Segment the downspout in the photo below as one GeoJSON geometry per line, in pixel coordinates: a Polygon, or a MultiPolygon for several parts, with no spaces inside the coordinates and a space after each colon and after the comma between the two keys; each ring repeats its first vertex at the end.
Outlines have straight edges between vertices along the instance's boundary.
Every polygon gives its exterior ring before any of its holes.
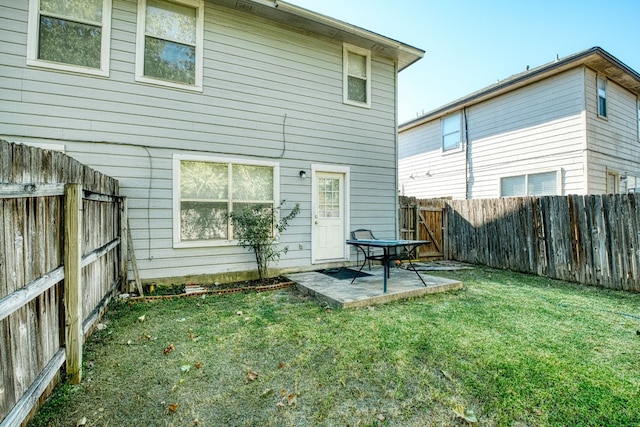
{"type": "Polygon", "coordinates": [[[398,175],[399,165],[399,149],[398,145],[399,141],[398,134],[398,79],[399,81],[398,61],[394,61],[394,83],[395,87],[394,94],[394,140],[395,162],[394,185],[394,189],[395,195],[394,199],[395,203],[394,215],[395,221],[395,238],[400,239],[399,230],[400,229],[399,222],[399,217],[398,213],[399,209],[399,198],[398,189],[399,179],[398,175]]]}
{"type": "Polygon", "coordinates": [[[467,108],[463,107],[464,142],[465,146],[465,200],[469,199],[470,184],[469,167],[469,145],[467,117],[467,108]]]}

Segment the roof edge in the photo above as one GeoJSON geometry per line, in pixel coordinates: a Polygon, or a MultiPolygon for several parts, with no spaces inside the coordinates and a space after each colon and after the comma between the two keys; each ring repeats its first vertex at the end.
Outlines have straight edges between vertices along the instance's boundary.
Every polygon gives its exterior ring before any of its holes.
{"type": "Polygon", "coordinates": [[[522,73],[510,77],[446,104],[431,111],[417,118],[399,125],[399,131],[404,131],[458,109],[470,106],[499,95],[540,80],[547,75],[552,75],[582,65],[587,65],[586,60],[594,55],[598,55],[632,77],[640,83],[640,74],[600,47],[596,46],[540,66],[522,73]]]}

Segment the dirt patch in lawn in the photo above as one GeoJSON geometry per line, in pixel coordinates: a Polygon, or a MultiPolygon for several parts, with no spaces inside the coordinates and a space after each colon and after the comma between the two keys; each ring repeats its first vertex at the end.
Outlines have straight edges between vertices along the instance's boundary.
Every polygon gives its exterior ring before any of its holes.
{"type": "Polygon", "coordinates": [[[156,287],[152,285],[147,288],[144,296],[131,296],[131,300],[147,300],[170,299],[174,298],[210,294],[228,294],[246,292],[260,292],[269,291],[293,287],[295,283],[282,276],[278,277],[252,280],[230,283],[200,284],[196,283],[180,284],[176,284],[169,286],[156,287]]]}

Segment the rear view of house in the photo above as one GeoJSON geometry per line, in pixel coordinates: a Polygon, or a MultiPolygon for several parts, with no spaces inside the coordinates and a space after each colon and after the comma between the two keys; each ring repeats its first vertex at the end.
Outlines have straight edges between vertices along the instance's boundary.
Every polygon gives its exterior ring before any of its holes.
{"type": "Polygon", "coordinates": [[[596,194],[640,191],[640,75],[598,46],[539,67],[530,69],[446,105],[399,127],[399,190],[401,194],[423,198],[446,197],[465,199],[536,195],[596,194]]]}
{"type": "Polygon", "coordinates": [[[290,249],[278,266],[283,270],[303,270],[344,263],[351,259],[345,241],[351,228],[374,228],[380,236],[395,237],[397,220],[397,73],[423,57],[423,50],[278,0],[103,0],[58,2],[49,0],[0,0],[0,139],[58,150],[120,181],[122,194],[128,197],[130,223],[138,266],[143,279],[208,275],[228,281],[256,268],[250,253],[237,245],[227,213],[254,204],[278,205],[283,199],[285,213],[298,202],[303,210],[280,239],[290,249]]]}

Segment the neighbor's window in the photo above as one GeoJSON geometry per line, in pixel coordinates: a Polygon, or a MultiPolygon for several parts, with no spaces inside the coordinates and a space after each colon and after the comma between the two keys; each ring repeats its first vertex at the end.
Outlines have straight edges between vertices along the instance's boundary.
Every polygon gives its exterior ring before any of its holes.
{"type": "Polygon", "coordinates": [[[111,0],[31,0],[29,7],[29,26],[27,48],[27,64],[61,70],[107,76],[109,64],[111,12],[111,0]]]}
{"type": "Polygon", "coordinates": [[[638,133],[638,140],[640,140],[640,98],[637,102],[637,115],[638,133]]]}
{"type": "Polygon", "coordinates": [[[273,206],[277,196],[277,186],[278,166],[274,163],[252,163],[231,162],[220,159],[192,159],[176,157],[174,161],[174,216],[177,220],[174,226],[174,244],[188,246],[193,243],[212,244],[227,242],[234,239],[231,221],[227,218],[230,212],[257,205],[266,206],[273,206]]]}
{"type": "Polygon", "coordinates": [[[597,79],[598,110],[598,115],[602,117],[607,117],[607,82],[605,78],[599,77],[597,79]]]}
{"type": "Polygon", "coordinates": [[[542,173],[521,175],[501,178],[500,184],[501,188],[500,193],[502,197],[533,196],[554,195],[558,195],[557,176],[558,176],[556,171],[542,173]]]}
{"type": "Polygon", "coordinates": [[[370,76],[371,70],[371,60],[370,51],[352,45],[344,44],[343,49],[343,72],[344,76],[343,99],[345,103],[361,106],[371,107],[371,80],[370,76]]]}
{"type": "Polygon", "coordinates": [[[203,14],[204,5],[202,0],[185,0],[175,1],[153,0],[140,0],[138,8],[138,30],[136,68],[136,80],[169,86],[182,87],[199,90],[202,88],[203,14]]]}
{"type": "Polygon", "coordinates": [[[461,113],[456,113],[445,117],[441,118],[442,132],[442,150],[445,151],[461,148],[462,134],[461,128],[462,128],[461,113]]]}
{"type": "Polygon", "coordinates": [[[618,194],[620,186],[620,178],[618,173],[610,171],[607,171],[606,176],[606,194],[618,194]]]}

